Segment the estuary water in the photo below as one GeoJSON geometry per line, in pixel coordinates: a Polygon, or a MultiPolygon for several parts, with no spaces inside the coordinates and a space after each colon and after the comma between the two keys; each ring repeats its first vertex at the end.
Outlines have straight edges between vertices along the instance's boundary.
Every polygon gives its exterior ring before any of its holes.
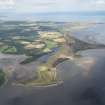
{"type": "Polygon", "coordinates": [[[96,23],[93,25],[84,29],[76,30],[72,32],[73,36],[83,41],[85,41],[89,43],[98,44],[104,44],[105,46],[105,28],[104,30],[105,26],[105,22],[101,22],[103,23],[96,23]]]}
{"type": "Polygon", "coordinates": [[[79,60],[82,62],[76,61],[66,61],[58,66],[57,68],[60,74],[63,81],[64,81],[63,84],[57,86],[47,87],[42,87],[44,88],[38,87],[26,87],[12,86],[9,84],[5,85],[5,86],[0,88],[0,105],[104,105],[105,103],[105,49],[97,49],[93,50],[88,50],[81,52],[81,55],[84,57],[79,60]],[[87,59],[90,61],[88,62],[84,61],[83,59],[87,59]],[[85,67],[84,65],[85,63],[85,67]]]}

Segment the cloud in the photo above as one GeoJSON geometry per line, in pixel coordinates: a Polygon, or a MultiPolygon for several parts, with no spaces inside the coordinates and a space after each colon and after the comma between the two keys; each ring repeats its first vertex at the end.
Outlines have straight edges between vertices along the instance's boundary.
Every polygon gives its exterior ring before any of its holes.
{"type": "Polygon", "coordinates": [[[0,0],[0,4],[1,6],[10,5],[14,5],[15,3],[15,1],[13,0],[0,0]]]}
{"type": "Polygon", "coordinates": [[[39,0],[16,0],[17,5],[21,5],[22,3],[23,6],[28,5],[29,6],[33,6],[33,5],[38,7],[39,6],[49,6],[55,4],[56,4],[56,0],[43,0],[45,1],[39,0]]]}
{"type": "Polygon", "coordinates": [[[96,3],[98,5],[105,5],[105,0],[97,0],[96,3]]]}
{"type": "Polygon", "coordinates": [[[7,8],[7,12],[8,10],[8,8],[12,8],[11,11],[23,13],[26,12],[62,12],[67,11],[65,12],[70,11],[90,11],[101,10],[105,10],[105,0],[0,0],[0,11],[2,7],[3,7],[7,8]]]}
{"type": "Polygon", "coordinates": [[[42,2],[43,3],[40,2],[38,3],[33,3],[32,6],[39,7],[45,7],[52,6],[56,5],[55,2],[44,2],[46,3],[42,2]]]}
{"type": "Polygon", "coordinates": [[[14,8],[12,7],[15,5],[15,1],[13,0],[0,0],[0,10],[1,10],[5,9],[3,10],[8,9],[14,8]]]}
{"type": "Polygon", "coordinates": [[[95,0],[91,1],[91,4],[94,10],[103,10],[101,11],[105,10],[105,0],[95,0]]]}

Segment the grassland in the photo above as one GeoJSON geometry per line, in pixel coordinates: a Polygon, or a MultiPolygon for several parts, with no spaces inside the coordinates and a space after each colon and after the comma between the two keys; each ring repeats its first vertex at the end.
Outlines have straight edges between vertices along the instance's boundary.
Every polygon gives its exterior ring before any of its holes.
{"type": "Polygon", "coordinates": [[[57,43],[53,41],[49,40],[45,40],[46,48],[51,49],[55,47],[57,47],[57,43]]]}
{"type": "Polygon", "coordinates": [[[5,74],[0,68],[0,86],[4,84],[5,80],[5,74]]]}
{"type": "Polygon", "coordinates": [[[31,80],[23,80],[17,81],[17,85],[18,84],[26,86],[32,86],[30,85],[37,86],[43,86],[55,84],[57,83],[57,79],[56,70],[54,67],[52,70],[49,70],[47,66],[44,65],[39,67],[37,72],[35,74],[35,78],[31,80]]]}

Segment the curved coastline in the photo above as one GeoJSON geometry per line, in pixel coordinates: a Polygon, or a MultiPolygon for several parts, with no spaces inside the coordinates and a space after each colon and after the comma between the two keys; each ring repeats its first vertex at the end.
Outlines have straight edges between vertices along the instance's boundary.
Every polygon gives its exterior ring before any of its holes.
{"type": "Polygon", "coordinates": [[[58,83],[48,84],[50,85],[45,85],[39,84],[41,85],[34,84],[30,84],[26,85],[19,83],[12,83],[13,86],[26,87],[34,87],[45,88],[49,87],[58,86],[64,83],[62,82],[64,81],[59,81],[58,83]]]}

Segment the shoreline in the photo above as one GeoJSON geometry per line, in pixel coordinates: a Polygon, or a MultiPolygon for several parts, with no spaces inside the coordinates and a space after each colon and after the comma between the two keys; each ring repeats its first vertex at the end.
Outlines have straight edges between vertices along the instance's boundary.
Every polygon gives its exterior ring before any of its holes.
{"type": "Polygon", "coordinates": [[[30,84],[26,85],[20,83],[16,84],[17,83],[12,83],[12,87],[13,86],[26,87],[33,87],[44,88],[51,87],[58,86],[64,83],[62,82],[64,81],[60,81],[57,83],[55,83],[47,85],[39,85],[35,84],[37,85],[33,84],[29,85],[30,84]]]}

